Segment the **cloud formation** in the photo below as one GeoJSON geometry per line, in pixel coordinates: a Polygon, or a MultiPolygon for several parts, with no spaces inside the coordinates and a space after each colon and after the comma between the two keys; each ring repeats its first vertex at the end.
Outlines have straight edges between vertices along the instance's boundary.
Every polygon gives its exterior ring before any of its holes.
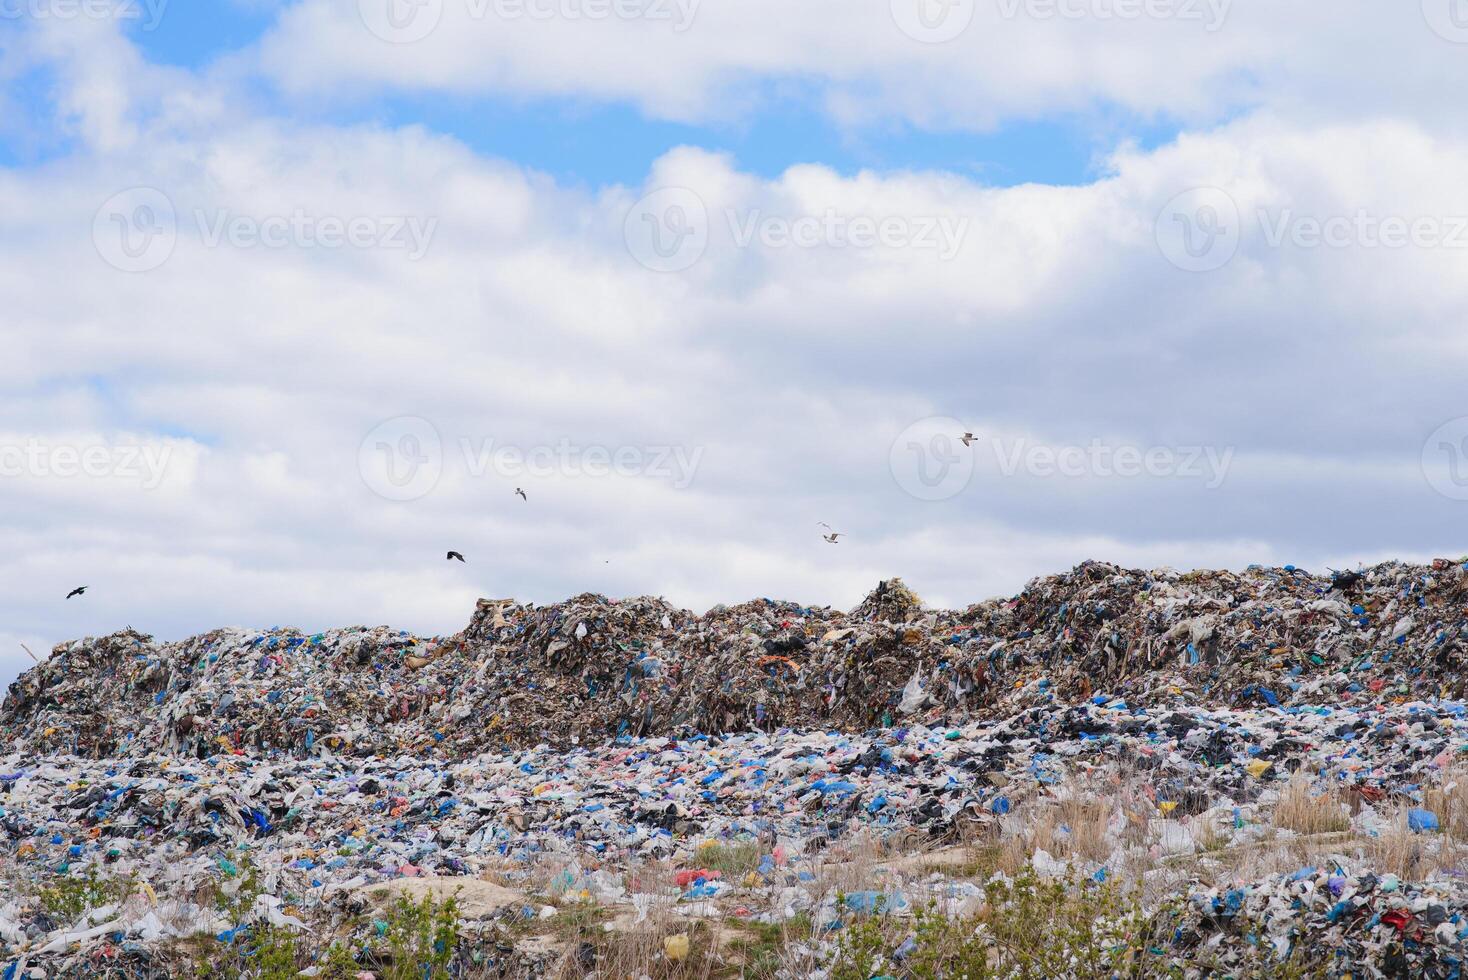
{"type": "MultiPolygon", "coordinates": [[[[38,166],[0,169],[0,290],[8,307],[0,440],[1,673],[30,663],[20,649],[131,625],[171,637],[224,624],[389,622],[425,632],[458,629],[481,594],[550,601],[581,591],[660,594],[693,608],[765,594],[849,607],[879,578],[900,573],[931,602],[964,604],[1089,557],[1181,567],[1292,561],[1305,567],[1464,551],[1460,518],[1468,480],[1461,388],[1468,303],[1468,140],[1414,112],[1302,123],[1288,103],[1330,99],[1327,83],[1280,89],[1283,104],[1198,128],[1156,151],[1119,148],[1089,185],[997,188],[942,171],[839,173],[815,163],[763,179],[700,147],[670,147],[638,185],[568,186],[420,127],[330,126],[255,107],[221,69],[198,74],[148,65],[113,25],[48,24],[28,31],[24,56],[53,73],[56,123],[78,141],[75,150],[38,166]],[[820,539],[822,520],[845,533],[837,546],[820,539]]],[[[600,92],[674,114],[706,112],[726,80],[796,67],[826,81],[833,112],[917,111],[920,75],[901,87],[904,60],[823,35],[877,37],[871,11],[841,20],[817,3],[797,6],[767,49],[754,53],[755,4],[701,9],[686,37],[737,60],[724,68],[649,47],[643,73],[610,71],[600,92]]],[[[1147,110],[1223,113],[1212,91],[1275,45],[1250,38],[1241,7],[1202,66],[1120,55],[1094,68],[1098,90],[1147,110]],[[1166,93],[1120,70],[1126,63],[1179,74],[1166,93]]],[[[291,87],[362,80],[374,67],[353,5],[306,2],[287,9],[260,56],[291,87]]],[[[451,26],[390,71],[445,86],[470,62],[494,65],[454,83],[537,85],[536,75],[451,26]]],[[[592,85],[602,54],[590,39],[542,70],[561,85],[592,85]]],[[[982,123],[983,77],[947,88],[927,108],[982,123]]],[[[1045,102],[1023,74],[1009,87],[1049,109],[1091,89],[1045,102]]],[[[1026,63],[1059,93],[1069,73],[1026,63]]],[[[1433,36],[1422,72],[1444,72],[1433,36]]]]}

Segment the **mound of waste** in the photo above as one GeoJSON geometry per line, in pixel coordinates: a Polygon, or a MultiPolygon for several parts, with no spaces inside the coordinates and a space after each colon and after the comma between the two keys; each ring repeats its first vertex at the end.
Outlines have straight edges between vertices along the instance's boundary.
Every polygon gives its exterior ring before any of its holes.
{"type": "Polygon", "coordinates": [[[696,615],[651,597],[617,600],[589,594],[546,606],[485,598],[459,634],[424,638],[385,628],[221,630],[169,644],[132,631],[64,644],[12,686],[0,710],[0,980],[54,976],[574,977],[619,976],[915,977],[972,975],[1189,977],[1226,976],[1461,977],[1468,949],[1468,704],[1463,700],[1468,564],[1445,560],[1319,575],[1291,567],[1181,573],[1091,562],[963,610],[928,610],[901,580],[884,581],[851,612],[761,599],[696,615]]]}
{"type": "Polygon", "coordinates": [[[1357,572],[1316,575],[1293,567],[1191,572],[1129,570],[1097,561],[1030,582],[1019,595],[954,610],[927,610],[900,580],[884,582],[850,613],[764,598],[695,615],[652,597],[615,600],[590,593],[548,606],[482,599],[466,629],[454,636],[425,638],[384,627],[350,627],[309,635],[293,629],[221,630],[166,644],[133,630],[67,643],[12,685],[0,711],[0,744],[26,752],[58,752],[97,758],[166,752],[201,758],[219,753],[370,756],[405,754],[450,759],[544,743],[564,747],[617,737],[826,727],[844,729],[1002,718],[1039,705],[1122,699],[1134,706],[1356,704],[1463,695],[1468,605],[1468,565],[1440,559],[1427,566],[1390,562],[1357,572]]]}

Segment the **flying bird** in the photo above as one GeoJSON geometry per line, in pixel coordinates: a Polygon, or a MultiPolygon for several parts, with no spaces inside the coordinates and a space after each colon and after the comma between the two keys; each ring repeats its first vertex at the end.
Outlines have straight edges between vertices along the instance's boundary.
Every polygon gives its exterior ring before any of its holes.
{"type": "Polygon", "coordinates": [[[66,599],[81,595],[85,593],[89,587],[83,586],[74,589],[66,595],[66,599]]]}
{"type": "Polygon", "coordinates": [[[829,543],[835,544],[839,543],[838,539],[842,534],[844,532],[832,532],[827,534],[823,535],[823,539],[829,543]]]}
{"type": "Polygon", "coordinates": [[[446,560],[459,560],[462,564],[465,560],[462,554],[456,551],[447,551],[446,560]]]}
{"type": "Polygon", "coordinates": [[[975,437],[973,433],[969,432],[965,432],[961,439],[961,440],[966,447],[970,446],[975,437]]]}
{"type": "Polygon", "coordinates": [[[528,503],[528,498],[525,493],[523,489],[516,487],[515,494],[519,496],[528,503]]]}

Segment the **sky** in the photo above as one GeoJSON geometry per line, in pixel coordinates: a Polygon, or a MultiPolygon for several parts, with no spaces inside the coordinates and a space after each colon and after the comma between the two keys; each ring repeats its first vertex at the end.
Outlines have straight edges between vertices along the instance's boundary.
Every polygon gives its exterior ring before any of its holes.
{"type": "Polygon", "coordinates": [[[582,592],[662,596],[694,611],[762,596],[850,608],[879,580],[899,574],[931,605],[964,606],[1089,559],[1177,569],[1293,564],[1313,571],[1468,553],[1468,181],[1468,1],[1452,0],[530,0],[0,0],[0,683],[60,643],[130,626],[168,640],[223,626],[389,624],[427,634],[459,630],[481,596],[550,603],[582,592]]]}

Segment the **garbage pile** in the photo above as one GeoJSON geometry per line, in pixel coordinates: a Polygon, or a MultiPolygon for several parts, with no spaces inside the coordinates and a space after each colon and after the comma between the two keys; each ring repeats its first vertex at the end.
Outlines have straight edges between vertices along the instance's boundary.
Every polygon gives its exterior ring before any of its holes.
{"type": "MultiPolygon", "coordinates": [[[[689,914],[706,915],[724,901],[775,918],[802,913],[833,929],[850,914],[850,895],[820,884],[823,863],[857,837],[891,845],[1003,839],[1038,825],[1081,792],[1098,801],[1098,851],[1062,850],[1083,828],[1060,826],[1034,864],[1044,872],[1106,876],[1137,860],[1156,861],[1259,840],[1275,832],[1271,814],[1292,779],[1306,778],[1314,791],[1349,789],[1359,805],[1348,821],[1365,835],[1386,831],[1393,811],[1428,814],[1410,832],[1423,840],[1455,818],[1425,792],[1454,773],[1468,739],[1468,706],[1458,703],[1342,708],[1149,710],[1112,701],[1060,709],[1032,708],[1011,720],[949,728],[904,727],[857,734],[802,732],[621,740],[567,752],[547,746],[447,763],[421,757],[264,759],[221,753],[204,760],[165,756],[101,761],[11,753],[0,772],[0,847],[7,899],[0,901],[0,951],[37,957],[129,951],[141,958],[157,944],[198,934],[227,936],[253,922],[303,922],[328,932],[346,919],[364,890],[405,880],[450,878],[472,886],[490,872],[521,888],[511,914],[570,896],[612,908],[636,903],[628,882],[651,865],[665,901],[689,914]],[[127,881],[127,899],[65,914],[45,896],[61,881],[127,881]],[[268,885],[246,908],[221,908],[217,898],[248,867],[268,885]],[[743,867],[708,871],[712,846],[749,848],[743,867]]],[[[1345,891],[1333,876],[1309,902],[1297,902],[1309,876],[1260,888],[1213,890],[1175,935],[1181,947],[1246,941],[1237,926],[1249,921],[1271,943],[1337,935],[1356,963],[1370,915],[1393,927],[1398,898],[1407,897],[1408,923],[1430,923],[1434,944],[1462,951],[1462,897],[1420,905],[1410,887],[1353,880],[1345,891]]],[[[916,880],[883,892],[887,911],[978,891],[943,878],[916,880]]],[[[1430,945],[1420,938],[1408,953],[1419,963],[1430,945]]]]}
{"type": "Polygon", "coordinates": [[[1225,964],[1252,956],[1261,947],[1272,950],[1278,960],[1292,955],[1331,976],[1343,976],[1362,969],[1378,976],[1448,978],[1461,976],[1468,933],[1468,885],[1456,880],[1406,884],[1392,874],[1350,873],[1344,866],[1309,867],[1238,887],[1215,888],[1193,894],[1174,936],[1181,954],[1225,964]]]}
{"type": "MultiPolygon", "coordinates": [[[[654,922],[805,923],[800,963],[781,976],[821,976],[853,921],[940,906],[950,915],[982,915],[985,875],[1013,873],[1007,853],[1046,877],[1140,881],[1166,930],[1141,953],[1181,975],[1250,971],[1308,948],[1328,976],[1457,976],[1467,957],[1468,710],[1462,686],[1468,570],[1459,561],[1314,575],[1293,568],[1191,573],[1128,570],[1096,562],[1031,582],[1020,595],[955,611],[926,610],[900,580],[885,581],[851,613],[762,599],[693,615],[652,597],[617,601],[589,594],[548,606],[482,599],[468,627],[451,637],[420,637],[387,628],[221,630],[169,644],[132,631],[64,644],[12,686],[0,710],[0,978],[63,975],[169,976],[197,968],[201,947],[256,950],[264,929],[280,929],[346,944],[357,972],[372,973],[370,947],[388,928],[371,894],[423,888],[467,897],[454,952],[489,976],[584,975],[612,967],[593,942],[556,940],[555,924],[589,906],[623,929],[654,922]]],[[[675,930],[650,946],[664,967],[705,953],[675,930]]]]}
{"type": "Polygon", "coordinates": [[[547,606],[482,599],[467,629],[451,637],[421,638],[383,627],[355,627],[308,635],[292,629],[223,630],[169,644],[132,631],[65,644],[12,686],[0,710],[0,745],[97,757],[166,750],[199,758],[222,752],[372,755],[407,753],[448,759],[546,742],[563,747],[613,737],[805,727],[843,728],[1006,717],[1028,706],[1084,701],[1103,691],[1142,705],[1203,704],[1269,706],[1463,696],[1468,678],[1468,570],[1444,559],[1426,567],[1393,562],[1328,578],[1290,568],[1185,573],[1127,570],[1095,561],[1030,583],[1018,596],[953,611],[924,610],[899,579],[884,583],[851,613],[762,599],[695,615],[650,597],[617,601],[590,594],[547,606]]]}

